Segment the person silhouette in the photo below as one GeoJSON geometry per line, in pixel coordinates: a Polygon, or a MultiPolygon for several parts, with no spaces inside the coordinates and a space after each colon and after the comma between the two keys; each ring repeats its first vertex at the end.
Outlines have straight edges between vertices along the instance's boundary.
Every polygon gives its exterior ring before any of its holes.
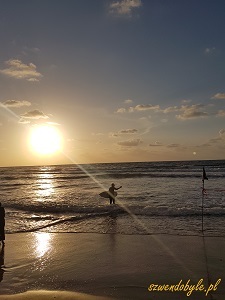
{"type": "Polygon", "coordinates": [[[3,208],[0,202],[0,239],[2,243],[3,244],[4,244],[5,238],[5,211],[4,206],[3,208]]]}
{"type": "Polygon", "coordinates": [[[112,183],[109,189],[109,194],[110,204],[113,204],[111,203],[115,204],[115,198],[117,194],[116,194],[115,190],[118,190],[123,187],[121,186],[117,188],[116,188],[114,183],[112,183]]]}

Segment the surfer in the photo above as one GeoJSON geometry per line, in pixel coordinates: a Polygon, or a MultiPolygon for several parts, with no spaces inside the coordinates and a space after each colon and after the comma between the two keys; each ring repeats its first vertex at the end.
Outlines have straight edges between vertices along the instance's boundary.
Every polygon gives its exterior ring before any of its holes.
{"type": "Polygon", "coordinates": [[[109,194],[110,204],[113,204],[111,203],[115,204],[115,199],[116,195],[115,190],[118,190],[123,187],[121,186],[117,188],[116,188],[114,183],[112,183],[109,189],[109,194]]]}
{"type": "Polygon", "coordinates": [[[1,206],[1,202],[0,205],[0,239],[3,245],[4,245],[5,235],[5,211],[4,207],[1,206]]]}

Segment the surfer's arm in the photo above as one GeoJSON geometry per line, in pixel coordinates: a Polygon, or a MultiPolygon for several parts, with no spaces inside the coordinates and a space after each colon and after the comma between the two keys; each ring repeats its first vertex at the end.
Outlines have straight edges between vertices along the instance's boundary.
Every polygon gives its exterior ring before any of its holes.
{"type": "Polygon", "coordinates": [[[123,187],[121,186],[117,188],[114,189],[116,190],[118,190],[123,187]]]}

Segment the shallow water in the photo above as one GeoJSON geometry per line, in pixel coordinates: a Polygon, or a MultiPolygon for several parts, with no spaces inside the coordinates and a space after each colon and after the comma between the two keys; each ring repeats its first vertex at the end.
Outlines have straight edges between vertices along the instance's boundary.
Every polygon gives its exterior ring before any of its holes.
{"type": "Polygon", "coordinates": [[[158,233],[188,235],[197,235],[201,233],[202,225],[202,200],[204,204],[204,226],[205,234],[215,236],[225,235],[223,228],[225,224],[225,190],[224,186],[225,174],[225,161],[193,161],[183,162],[174,162],[118,163],[113,164],[71,165],[0,168],[1,199],[6,211],[6,233],[35,231],[39,230],[47,232],[84,232],[130,234],[154,234],[158,233]],[[112,182],[117,186],[124,186],[118,192],[115,205],[109,205],[108,200],[100,197],[98,193],[108,189],[112,182]],[[202,198],[202,169],[204,165],[209,180],[205,181],[206,195],[202,198]]]}

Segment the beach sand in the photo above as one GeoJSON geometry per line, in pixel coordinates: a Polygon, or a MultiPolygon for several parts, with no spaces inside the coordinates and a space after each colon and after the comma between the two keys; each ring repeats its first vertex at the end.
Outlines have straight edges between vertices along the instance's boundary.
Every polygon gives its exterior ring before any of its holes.
{"type": "Polygon", "coordinates": [[[5,246],[1,252],[0,287],[0,299],[107,299],[169,299],[173,300],[190,299],[206,299],[225,300],[225,237],[219,237],[186,236],[160,235],[129,235],[70,233],[52,233],[36,232],[33,233],[7,234],[5,246]],[[180,289],[187,283],[194,286],[199,282],[205,286],[203,291],[193,291],[188,298],[187,291],[153,291],[153,286],[148,290],[151,284],[159,285],[166,284],[180,289]],[[213,290],[206,295],[209,286],[213,290]]]}

